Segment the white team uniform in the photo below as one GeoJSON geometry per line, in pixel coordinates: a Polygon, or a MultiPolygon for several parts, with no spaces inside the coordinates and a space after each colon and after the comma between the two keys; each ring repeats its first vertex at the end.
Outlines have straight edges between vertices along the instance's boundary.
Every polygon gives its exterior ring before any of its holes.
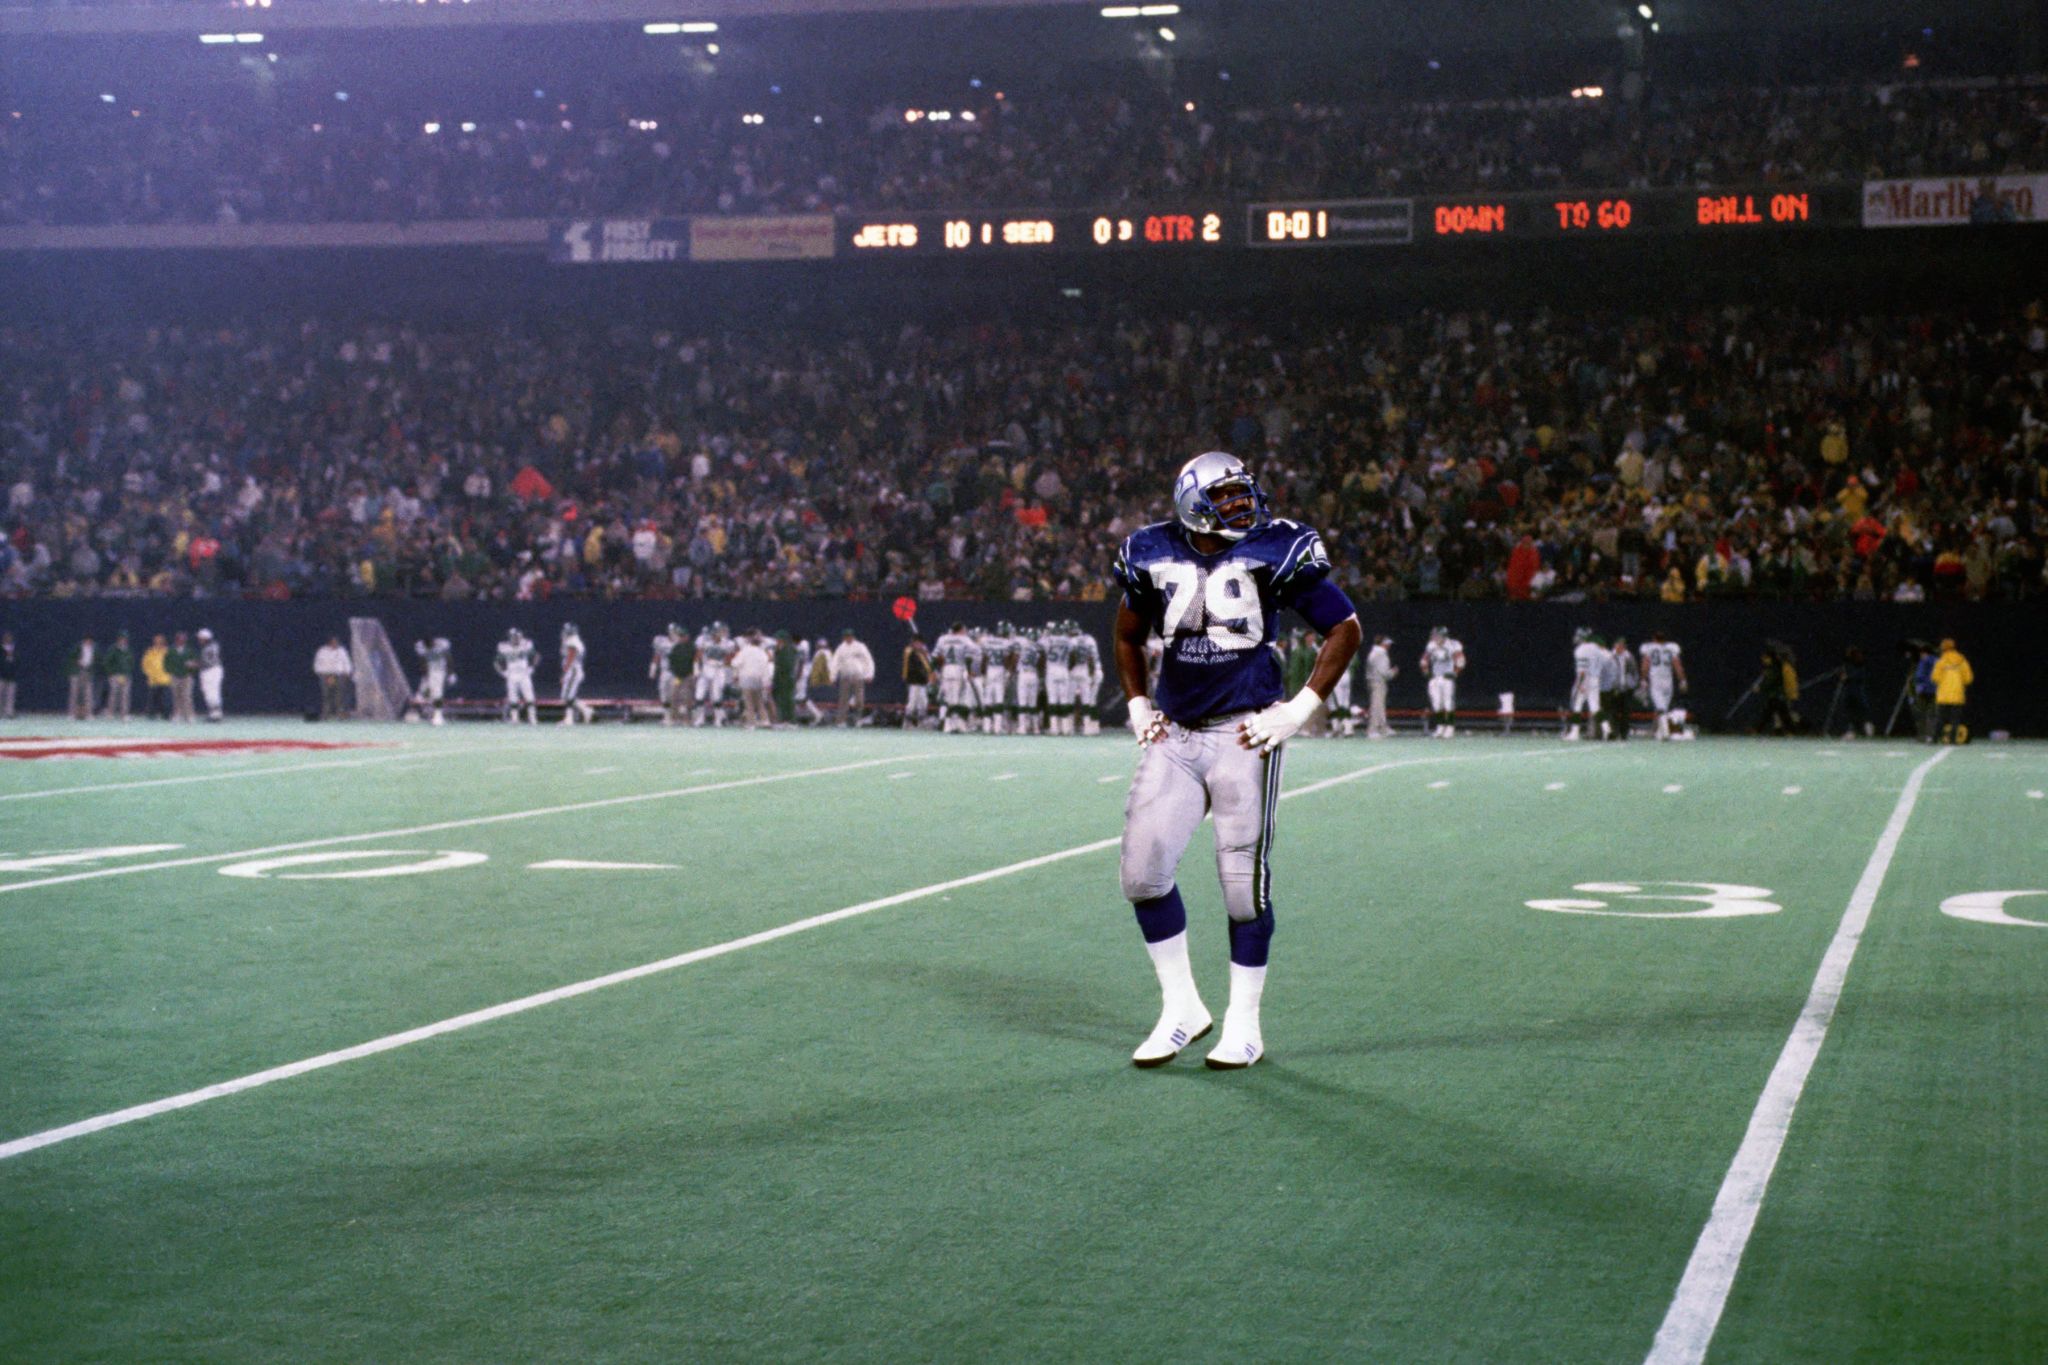
{"type": "Polygon", "coordinates": [[[1041,668],[1042,650],[1037,640],[1025,635],[1010,637],[1008,644],[1014,654],[1016,702],[1020,732],[1036,732],[1041,688],[1041,668]]]}
{"type": "Polygon", "coordinates": [[[955,729],[959,713],[971,709],[975,703],[971,687],[971,675],[980,663],[980,649],[967,633],[950,631],[938,638],[932,652],[937,661],[943,724],[945,729],[955,729]]]}
{"type": "Polygon", "coordinates": [[[585,676],[583,643],[578,635],[570,635],[564,639],[560,647],[561,671],[561,700],[566,704],[576,703],[585,676]]]}
{"type": "Polygon", "coordinates": [[[1660,715],[1671,710],[1675,689],[1675,665],[1681,654],[1680,647],[1674,642],[1652,642],[1641,646],[1642,669],[1647,679],[1651,708],[1660,715]]]}
{"type": "Polygon", "coordinates": [[[1050,710],[1057,714],[1069,709],[1074,697],[1071,666],[1076,641],[1061,631],[1048,631],[1041,640],[1044,659],[1046,700],[1050,710]]]}
{"type": "Polygon", "coordinates": [[[1085,733],[1097,733],[1096,707],[1104,676],[1099,647],[1093,635],[1084,632],[1071,638],[1074,651],[1070,665],[1070,685],[1076,707],[1081,712],[1085,733]]]}
{"type": "MultiPolygon", "coordinates": [[[[701,711],[708,711],[713,724],[722,725],[723,717],[720,708],[731,680],[731,660],[737,648],[735,641],[706,631],[696,637],[695,699],[701,711]]],[[[703,723],[701,713],[697,723],[703,723]]]]}
{"type": "Polygon", "coordinates": [[[657,698],[664,710],[669,710],[683,700],[680,694],[680,681],[673,675],[670,659],[671,651],[675,642],[673,636],[666,631],[653,637],[651,648],[650,675],[657,683],[657,698]]]}
{"type": "Polygon", "coordinates": [[[449,656],[448,651],[419,642],[414,647],[424,663],[424,671],[414,697],[415,702],[425,705],[438,705],[444,700],[449,674],[449,656]]]}
{"type": "Polygon", "coordinates": [[[493,667],[504,678],[508,721],[517,721],[519,709],[524,705],[530,722],[537,721],[533,675],[536,657],[530,642],[508,640],[499,645],[493,667]]]}
{"type": "Polygon", "coordinates": [[[1430,707],[1433,711],[1450,712],[1455,710],[1455,677],[1464,663],[1462,645],[1452,637],[1439,641],[1433,641],[1426,647],[1422,660],[1422,667],[1427,679],[1427,690],[1430,707]]]}
{"type": "Polygon", "coordinates": [[[984,730],[1000,734],[1004,729],[1004,712],[1009,692],[1009,637],[997,635],[986,635],[980,638],[984,664],[981,682],[981,706],[984,718],[984,730]]]}
{"type": "Polygon", "coordinates": [[[1592,716],[1598,712],[1602,660],[1608,653],[1593,641],[1585,641],[1574,647],[1573,656],[1575,674],[1569,711],[1592,716]]]}
{"type": "Polygon", "coordinates": [[[592,712],[578,700],[585,676],[585,649],[579,633],[572,632],[562,637],[559,649],[561,668],[560,700],[563,704],[562,725],[574,724],[579,716],[587,722],[592,712]]]}
{"type": "Polygon", "coordinates": [[[199,655],[198,681],[202,699],[207,709],[209,721],[220,721],[223,717],[223,693],[224,671],[221,652],[217,639],[210,639],[200,644],[199,655]]]}

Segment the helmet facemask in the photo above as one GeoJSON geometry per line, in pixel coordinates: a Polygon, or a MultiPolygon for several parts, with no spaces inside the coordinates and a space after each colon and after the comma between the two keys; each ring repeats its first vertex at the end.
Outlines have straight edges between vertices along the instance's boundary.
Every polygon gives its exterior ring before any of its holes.
{"type": "Polygon", "coordinates": [[[1192,459],[1182,470],[1175,486],[1175,503],[1180,522],[1191,531],[1235,542],[1268,523],[1271,516],[1267,499],[1248,470],[1236,458],[1222,452],[1210,452],[1192,459]]]}

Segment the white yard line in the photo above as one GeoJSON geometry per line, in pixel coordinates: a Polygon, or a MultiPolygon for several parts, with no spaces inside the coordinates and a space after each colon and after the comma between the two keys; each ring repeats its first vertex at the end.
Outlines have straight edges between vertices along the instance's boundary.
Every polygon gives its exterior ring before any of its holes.
{"type": "Polygon", "coordinates": [[[404,761],[420,761],[456,756],[456,750],[436,754],[406,753],[338,761],[314,762],[226,772],[218,772],[2,794],[0,802],[33,800],[53,797],[183,784],[246,779],[296,773],[351,768],[404,761]]]}
{"type": "Polygon", "coordinates": [[[1696,1365],[1704,1359],[1729,1295],[1804,1086],[1823,1043],[1842,994],[1845,980],[1890,866],[1918,800],[1926,774],[1952,752],[1944,748],[1918,765],[1911,773],[1855,887],[1802,1010],[1771,1073],[1648,1356],[1645,1365],[1696,1365]]]}
{"type": "MultiPolygon", "coordinates": [[[[495,1005],[349,1047],[0,1143],[0,1161],[67,1141],[375,1055],[584,995],[607,987],[645,978],[902,904],[935,896],[1116,847],[1122,842],[1118,835],[830,911],[713,945],[495,1005]]],[[[1455,755],[1381,762],[1284,792],[1282,801],[1353,782],[1378,772],[1422,764],[1557,755],[1570,750],[1531,750],[1518,753],[1455,755]]],[[[776,776],[804,776],[905,761],[894,758],[776,776]]],[[[615,799],[549,809],[548,813],[621,804],[615,799]]],[[[650,800],[682,793],[664,793],[621,800],[650,800]]],[[[777,778],[766,778],[719,785],[738,786],[777,778]]],[[[481,823],[511,816],[456,823],[481,823]]]]}
{"type": "Polygon", "coordinates": [[[895,756],[657,791],[363,833],[305,840],[253,849],[145,863],[0,884],[0,895],[72,882],[240,860],[364,841],[411,836],[662,800],[918,761],[939,755],[922,755],[909,758],[895,756]]]}

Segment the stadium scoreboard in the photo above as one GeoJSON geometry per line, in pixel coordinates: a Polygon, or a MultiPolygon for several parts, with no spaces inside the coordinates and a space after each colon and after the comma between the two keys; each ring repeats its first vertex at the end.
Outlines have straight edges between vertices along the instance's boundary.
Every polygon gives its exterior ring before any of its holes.
{"type": "Polygon", "coordinates": [[[1496,240],[1596,240],[1668,235],[1729,238],[1866,225],[1862,191],[1855,185],[1481,195],[1378,197],[1089,209],[917,212],[663,221],[591,220],[551,226],[551,254],[556,261],[725,260],[1127,254],[1189,257],[1248,248],[1266,250],[1389,248],[1496,240]]]}
{"type": "Polygon", "coordinates": [[[895,215],[847,216],[840,221],[841,254],[854,257],[914,254],[1027,253],[1053,251],[1134,250],[1215,247],[1238,244],[1230,225],[1236,215],[1219,207],[1157,210],[1031,211],[998,214],[925,212],[895,215]]]}

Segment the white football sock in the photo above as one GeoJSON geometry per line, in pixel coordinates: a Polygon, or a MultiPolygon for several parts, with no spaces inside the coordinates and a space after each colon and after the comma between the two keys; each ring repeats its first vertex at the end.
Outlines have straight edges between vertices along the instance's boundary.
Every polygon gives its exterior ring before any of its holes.
{"type": "Polygon", "coordinates": [[[1233,962],[1230,966],[1230,990],[1227,1018],[1234,1017],[1247,1024],[1257,1025],[1267,971],[1266,966],[1247,966],[1233,962]]]}
{"type": "Polygon", "coordinates": [[[1184,930],[1168,939],[1145,943],[1161,986],[1164,1005],[1169,1011],[1198,1012],[1202,1008],[1198,990],[1191,971],[1187,934],[1184,930]]]}

